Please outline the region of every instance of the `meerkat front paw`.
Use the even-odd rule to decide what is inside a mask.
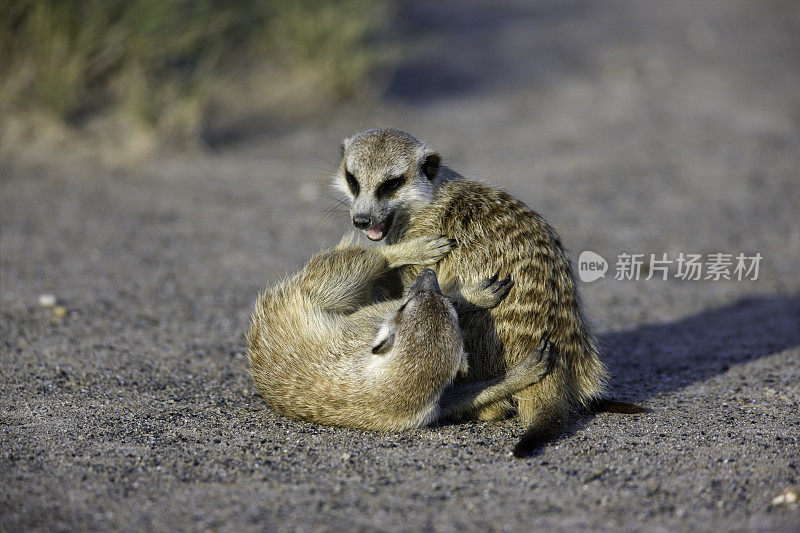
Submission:
[[[408,265],[421,265],[425,266],[435,264],[450,252],[456,245],[456,241],[444,235],[428,235],[384,247],[384,252],[391,268]]]
[[[424,265],[432,265],[437,263],[451,251],[456,245],[456,240],[443,235],[430,235],[409,241],[409,244],[415,247],[416,255],[417,260],[415,264]]]
[[[471,303],[481,308],[488,309],[496,307],[508,294],[514,284],[510,276],[498,281],[499,271],[491,277],[484,280],[478,284],[468,288],[463,291],[464,297]]]

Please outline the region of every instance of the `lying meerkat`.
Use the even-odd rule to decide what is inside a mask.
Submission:
[[[484,184],[466,180],[440,163],[440,156],[428,146],[398,129],[367,130],[345,140],[334,184],[351,199],[350,214],[355,227],[363,230],[369,239],[393,244],[407,242],[425,234],[446,234],[457,240],[457,247],[434,267],[445,292],[476,284],[494,271],[513,277],[515,285],[501,305],[489,310],[456,305],[470,365],[468,380],[479,381],[501,376],[536,350],[546,336],[551,341],[552,372],[513,396],[520,419],[530,426],[513,452],[520,457],[560,433],[568,417],[578,408],[601,404],[608,410],[637,411],[638,406],[602,400],[608,385],[608,374],[600,358],[597,343],[583,315],[569,259],[555,230],[543,218],[514,197]],[[486,421],[508,416],[513,404],[506,398],[482,409],[478,416]],[[405,287],[420,270],[413,264],[402,269]]]
[[[443,237],[420,237],[399,244],[373,249],[354,246],[347,237],[334,249],[316,254],[302,270],[260,294],[254,307],[247,339],[252,379],[267,402],[281,414],[324,424],[383,431],[397,431],[422,426],[486,406],[525,388],[547,372],[547,360],[540,352],[522,360],[503,378],[477,383],[452,384],[457,372],[466,372],[467,360],[457,316],[451,301],[441,293],[434,271],[426,269],[419,272],[403,299],[370,304],[376,287],[390,270],[413,264],[433,264],[451,249],[452,241]],[[506,295],[512,283],[494,278],[456,296],[462,304],[485,308],[497,305]]]

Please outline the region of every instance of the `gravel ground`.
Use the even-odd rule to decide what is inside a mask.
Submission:
[[[164,154],[132,168],[113,170],[86,157],[3,150],[1,183],[0,530],[214,529],[229,530],[528,530],[532,528],[723,531],[747,530],[800,531],[800,511],[769,502],[785,488],[800,485],[800,280],[797,275],[800,258],[800,3],[788,1],[594,1],[537,3],[415,2],[404,4],[398,33],[419,41],[418,52],[406,58],[378,103],[344,107],[300,124],[265,124],[263,130],[209,152]],[[521,429],[515,422],[458,424],[388,435],[317,426],[279,417],[258,397],[248,380],[243,345],[249,308],[259,289],[298,267],[322,245],[335,243],[347,226],[345,213],[334,208],[327,184],[341,137],[375,125],[403,128],[439,147],[447,162],[469,176],[488,180],[523,198],[557,227],[575,259],[582,250],[596,251],[611,262],[606,278],[580,287],[604,346],[617,397],[643,403],[653,411],[642,416],[601,415],[583,418],[561,439],[526,460],[507,456]],[[614,280],[616,257],[621,253],[761,253],[758,281]],[[56,296],[66,315],[37,304],[46,292]]]

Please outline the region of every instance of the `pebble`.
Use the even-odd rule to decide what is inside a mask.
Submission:
[[[52,294],[46,293],[40,295],[38,299],[38,304],[42,307],[55,307],[57,303],[57,298]]]
[[[800,502],[800,490],[796,488],[786,488],[781,494],[772,499],[771,505],[776,506],[782,505],[791,506],[797,506],[798,502]]]

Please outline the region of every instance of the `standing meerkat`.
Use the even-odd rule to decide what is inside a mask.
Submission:
[[[376,288],[392,269],[413,264],[432,264],[450,250],[453,241],[443,237],[423,237],[376,249],[356,247],[346,238],[334,249],[317,254],[296,274],[261,293],[254,307],[247,339],[252,378],[266,401],[279,412],[290,417],[326,424],[371,430],[396,431],[418,427],[486,406],[524,388],[547,372],[547,363],[542,353],[523,361],[503,378],[480,383],[451,384],[458,373],[466,370],[467,361],[454,304],[442,295],[433,270],[422,270],[402,299],[369,304]],[[500,281],[490,279],[458,296],[461,305],[492,307],[503,299],[512,285],[506,280]]]
[[[597,343],[583,315],[569,259],[555,230],[539,215],[513,196],[481,183],[466,180],[440,163],[440,155],[407,133],[391,129],[363,131],[344,141],[335,185],[351,198],[351,222],[373,241],[384,240],[387,244],[402,243],[426,234],[446,234],[455,239],[458,246],[434,267],[445,292],[472,285],[494,272],[513,277],[515,284],[502,304],[490,310],[456,304],[470,366],[468,380],[483,380],[500,376],[535,351],[545,337],[551,342],[551,371],[542,380],[513,395],[520,419],[530,426],[513,451],[519,458],[560,433],[571,413],[600,401],[607,389],[608,373],[600,359]],[[485,421],[508,416],[513,406],[508,398],[481,409],[477,416]],[[402,271],[403,282],[406,286],[420,270],[411,264]],[[606,401],[605,408],[627,412],[624,404]]]

